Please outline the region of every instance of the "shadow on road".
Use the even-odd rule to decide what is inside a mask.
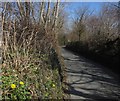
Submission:
[[[75,90],[74,87],[73,88],[70,84],[66,84],[69,86],[69,90],[65,90],[64,88],[64,92],[68,94],[71,94],[83,97],[86,99],[83,101],[89,101],[87,100],[92,101],[120,101],[118,100],[120,97],[116,98],[113,98],[105,97],[102,95],[95,93],[97,94],[87,94],[80,91]],[[96,91],[96,89],[90,89],[82,88],[80,89],[89,90]]]
[[[90,74],[88,69],[87,71],[85,68],[85,70],[77,71],[70,69],[67,68],[66,71],[68,74],[69,72],[71,76],[77,76],[81,79],[80,80],[78,80],[72,83],[72,84],[83,84],[96,81],[98,82],[105,83],[109,85],[116,86],[114,87],[120,87],[120,86],[119,86],[120,82],[118,81],[113,80],[116,78],[112,78],[108,76],[108,78],[106,75],[106,77],[103,75],[97,75],[96,73],[96,75],[91,72]],[[81,81],[82,78],[86,79],[90,79],[89,80],[85,82],[80,82],[82,83],[78,82]],[[101,74],[101,73],[102,72],[98,73]],[[99,71],[98,69],[98,71],[97,74]]]
[[[78,56],[68,51],[67,53],[66,50],[61,50],[63,51],[63,55],[67,69],[65,70],[68,76],[68,82],[64,83],[70,88],[68,90],[64,89],[65,93],[70,94],[72,99],[85,99],[81,101],[120,101],[120,83],[118,78],[108,70],[97,64],[88,60],[83,57]]]
[[[70,76],[74,76],[79,77],[79,79],[74,81],[71,83],[64,83],[70,88],[67,90],[64,89],[65,93],[74,95],[79,96],[85,98],[85,101],[87,100],[92,101],[119,101],[120,99],[120,91],[119,93],[118,87],[120,90],[119,83],[120,82],[114,81],[114,78],[104,77],[102,75],[100,76],[90,73],[87,72],[86,69],[81,71],[76,71],[71,69],[67,69],[66,72],[70,74]],[[94,87],[95,84],[98,85],[99,83],[99,87],[100,87],[102,88]],[[118,91],[114,90],[117,89]],[[93,83],[94,83],[93,85],[91,84]],[[90,85],[91,85],[93,86],[91,87]],[[80,86],[81,85],[83,86]],[[113,88],[115,89],[112,89]]]

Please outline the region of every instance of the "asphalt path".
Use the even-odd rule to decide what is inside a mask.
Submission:
[[[65,70],[67,74],[67,78],[66,85],[68,85],[69,89],[64,91],[66,92],[64,93],[70,94],[70,99],[80,99],[80,101],[115,101],[120,101],[120,84],[119,79],[117,74],[115,74],[110,70],[106,68],[101,65],[96,63],[81,56],[76,55],[73,53],[63,48],[61,50],[62,56],[63,56],[66,68]]]

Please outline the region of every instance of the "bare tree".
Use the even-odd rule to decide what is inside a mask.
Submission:
[[[55,19],[53,21],[53,28],[54,30],[57,25],[57,21],[59,10],[59,8],[60,0],[57,0],[57,1],[54,7],[55,8],[54,11],[54,17]]]
[[[85,23],[87,19],[89,14],[88,13],[88,7],[83,7],[85,8],[79,8],[76,12],[76,17],[74,19],[74,26],[73,24],[75,31],[76,29],[76,33],[77,33],[79,38],[77,39],[80,41],[81,34],[85,32]]]
[[[48,5],[46,16],[45,27],[46,28],[48,24],[49,22],[50,24],[50,9],[51,11],[50,6],[50,2],[49,0]]]
[[[39,23],[42,24],[43,23],[44,24],[45,23],[44,18],[44,12],[45,6],[45,2],[41,2],[40,5],[40,14]]]

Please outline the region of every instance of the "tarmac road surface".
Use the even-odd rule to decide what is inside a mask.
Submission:
[[[61,52],[64,59],[65,65],[66,66],[67,80],[66,84],[69,86],[69,90],[65,90],[65,93],[70,94],[70,99],[81,99],[83,101],[120,101],[120,84],[118,76],[108,69],[100,65],[81,56],[76,55],[69,51],[63,48],[61,48]]]

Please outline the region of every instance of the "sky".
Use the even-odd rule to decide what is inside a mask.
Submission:
[[[100,12],[102,5],[105,3],[99,2],[73,2],[75,3],[70,3],[68,7],[67,6],[67,11],[72,13],[76,12],[74,11],[80,7],[88,6],[89,10],[92,11],[94,10],[95,13],[99,13],[99,10]]]
[[[98,2],[76,2],[72,3],[66,3],[66,11],[68,14],[68,21],[69,19],[68,24],[69,28],[70,28],[72,21],[75,16],[75,13],[77,9],[85,6],[89,7],[90,12],[91,11],[94,11],[94,14],[98,14],[100,11],[103,4],[104,3]]]
[[[81,7],[88,6],[88,7],[90,11],[94,11],[94,14],[98,14],[101,10],[103,5],[107,3],[109,3],[107,2],[75,2],[71,3],[68,3],[68,6],[65,8],[67,8],[67,12],[71,13],[71,14],[75,12],[76,9]],[[110,3],[111,4],[116,3],[118,2],[109,2]]]
[[[69,15],[68,20],[69,20],[68,23],[69,28],[70,27],[73,19],[71,19],[75,17],[75,13],[77,9],[82,7],[87,6],[88,7],[90,12],[94,11],[92,12],[95,12],[92,14],[97,15],[98,15],[101,10],[103,5],[106,3],[109,3],[107,2],[71,2],[73,3],[68,3],[66,8],[66,12],[68,12],[68,17]],[[111,3],[112,5],[112,2]]]

